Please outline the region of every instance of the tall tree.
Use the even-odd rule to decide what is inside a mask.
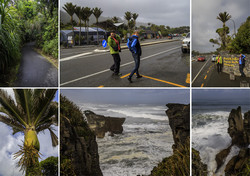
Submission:
[[[118,23],[119,21],[118,17],[114,16],[112,19],[112,20],[114,23]]]
[[[85,7],[83,10],[83,15],[85,23],[85,30],[86,28],[86,23],[87,25],[87,44],[89,44],[89,35],[88,37],[89,28],[88,30],[89,24],[89,19],[93,12],[92,11],[89,7]],[[86,33],[86,30],[85,31]]]
[[[71,19],[70,20],[72,25],[73,33],[74,31],[73,20],[73,16],[75,12],[76,5],[74,5],[71,3],[66,3],[63,8],[68,14],[69,15]]]
[[[18,163],[22,170],[26,172],[26,175],[40,175],[41,171],[38,160],[39,156],[40,144],[38,139],[37,134],[47,129],[50,131],[52,141],[52,145],[54,146],[58,145],[58,140],[56,135],[55,135],[51,126],[58,122],[57,109],[57,104],[53,101],[55,94],[57,90],[53,89],[14,89],[14,98],[10,96],[7,92],[1,89],[0,92],[0,106],[1,104],[0,113],[0,121],[11,127],[13,131],[13,134],[20,132],[24,133],[24,141],[23,146],[20,146],[21,150],[15,154],[15,158],[21,156],[21,157]]]
[[[131,18],[132,20],[132,16],[131,12],[127,11],[126,13],[125,11],[125,16],[124,17],[127,21],[128,25],[128,29],[130,29],[130,24],[129,26],[130,22]]]
[[[78,25],[80,26],[79,37],[79,45],[81,45],[81,17],[83,13],[83,9],[85,9],[79,6],[78,5],[75,9],[75,13],[77,16],[79,20]]]
[[[135,13],[134,14],[133,12],[132,17],[134,21],[134,26],[136,30],[136,19],[138,18],[139,14]]]
[[[229,33],[229,29],[226,25],[226,23],[230,18],[231,20],[231,15],[228,15],[230,14],[226,12],[222,12],[218,14],[220,15],[216,17],[218,18],[215,18],[219,20],[223,23],[223,27],[222,29],[218,29],[217,32],[220,35],[221,34],[222,47],[225,48],[226,48],[226,44],[227,34]]]
[[[103,12],[101,9],[102,8],[98,8],[96,7],[92,10],[94,17],[95,15],[97,26],[97,42],[99,45],[99,40],[98,27],[98,20],[101,15]]]

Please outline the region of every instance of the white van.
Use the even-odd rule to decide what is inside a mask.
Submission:
[[[190,51],[190,33],[188,33],[185,39],[183,39],[182,43],[182,47],[181,48],[183,53],[191,52]]]

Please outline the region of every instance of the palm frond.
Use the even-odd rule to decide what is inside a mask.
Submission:
[[[55,134],[51,128],[48,128],[48,129],[50,132],[52,142],[52,146],[55,147],[58,145],[58,138]]]
[[[57,90],[55,89],[47,89],[44,93],[39,99],[39,101],[38,105],[39,105],[36,109],[34,115],[35,115],[35,119],[33,124],[36,126],[38,123],[41,117],[43,116],[47,109],[50,105],[53,100],[54,97]]]
[[[17,130],[21,131],[24,131],[25,127],[21,124],[15,121],[15,120],[5,116],[1,115],[0,116],[0,122],[2,122],[9,126],[13,128],[13,131]]]
[[[8,95],[7,92],[1,89],[0,92],[0,103],[5,110],[6,111],[16,120],[22,124],[26,126],[27,126],[27,124],[23,118],[22,114],[21,113],[17,107],[14,101],[11,96]]]

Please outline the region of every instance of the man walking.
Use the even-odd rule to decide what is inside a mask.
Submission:
[[[245,58],[246,56],[242,54],[240,54],[239,61],[239,70],[241,74],[241,77],[246,77],[246,76],[243,71],[243,70],[245,66]]]
[[[217,57],[216,56],[217,69],[218,73],[221,73],[222,71],[222,67],[223,61],[221,56],[220,55],[219,53]]]
[[[120,44],[121,40],[120,36],[118,35],[113,31],[112,31],[110,36],[108,38],[108,44],[110,47],[110,54],[112,55],[114,62],[114,63],[110,68],[110,70],[114,72],[114,75],[121,76],[122,74],[120,72],[120,64],[121,60],[120,57],[119,52],[121,52]]]
[[[129,82],[132,83],[132,76],[133,76],[135,72],[137,76],[137,78],[141,78],[142,76],[140,75],[138,69],[139,71],[140,61],[140,57],[142,53],[140,43],[138,37],[139,37],[139,33],[137,31],[133,33],[133,36],[128,39],[127,45],[131,52],[135,62],[135,66],[133,70],[131,72],[128,78]]]

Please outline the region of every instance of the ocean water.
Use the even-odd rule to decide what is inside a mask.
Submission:
[[[242,111],[242,115],[249,110],[250,110],[250,106],[249,102],[240,103],[226,102],[221,101],[221,102],[198,102],[193,103],[192,110],[192,143],[194,148],[200,151],[200,155],[203,162],[207,164],[208,166],[209,175],[212,176],[214,175],[219,176],[224,175],[224,170],[227,162],[234,156],[238,154],[239,148],[235,146],[232,147],[230,152],[228,156],[225,161],[225,163],[220,169],[217,173],[215,173],[217,165],[215,159],[216,154],[220,152],[221,150],[226,148],[230,146],[231,142],[231,138],[227,132],[228,126],[228,118],[230,113],[232,109],[237,109],[238,106],[241,106]]]
[[[100,158],[100,166],[104,176],[125,176],[148,175],[154,167],[166,157],[172,155],[172,146],[174,142],[173,139],[171,129],[168,122],[168,118],[165,113],[167,106],[152,106],[142,105],[132,106],[98,105],[84,104],[82,110],[90,110],[98,114],[114,117],[125,117],[126,121],[123,125],[124,130],[122,134],[118,134],[113,137],[108,136],[108,134],[102,139],[97,139],[99,156]]]

